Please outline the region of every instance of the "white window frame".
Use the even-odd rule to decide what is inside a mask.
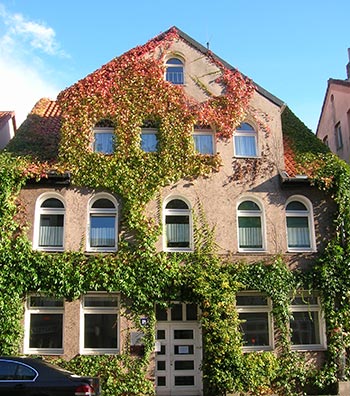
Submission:
[[[236,209],[237,217],[237,236],[238,252],[261,252],[266,251],[266,243],[265,220],[265,215],[262,203],[254,197],[248,196],[243,198],[238,201]],[[239,219],[244,217],[259,217],[261,224],[261,229],[262,247],[254,248],[240,247],[240,239],[239,235],[240,231],[239,226]],[[238,210],[240,204],[247,201],[251,201],[258,206],[260,210],[253,211],[253,210]]]
[[[117,251],[118,247],[118,234],[119,236],[118,227],[118,202],[115,197],[110,194],[106,193],[99,193],[90,198],[88,205],[87,227],[86,238],[86,243],[87,241],[86,250],[89,252],[113,252]],[[90,241],[91,215],[100,216],[106,215],[115,217],[115,225],[114,223],[115,231],[115,243],[113,247],[94,247],[90,245]],[[115,208],[92,208],[93,204],[100,199],[106,199],[110,201],[114,204]]]
[[[163,209],[163,251],[170,252],[193,252],[193,225],[192,212],[191,205],[188,200],[181,196],[171,196],[164,200]],[[166,220],[166,216],[189,216],[189,247],[167,247]],[[167,204],[173,200],[180,200],[184,202],[188,207],[188,209],[166,209]]]
[[[120,297],[119,293],[97,292],[89,292],[81,297],[80,314],[80,354],[89,355],[114,354],[119,353],[120,349]],[[117,332],[117,348],[85,348],[84,344],[85,342],[85,314],[116,314],[117,318],[116,330]],[[117,299],[117,305],[114,307],[85,307],[85,297],[113,297]]]
[[[259,155],[257,129],[249,122],[242,122],[236,129],[234,135],[233,134],[234,150],[234,156],[238,158],[257,158],[260,156]],[[236,141],[236,136],[237,138],[242,137],[254,137],[255,147],[255,155],[247,155],[240,153],[238,153]],[[242,124],[246,124],[248,125],[253,129],[249,130],[239,129]]]
[[[114,128],[110,127],[94,127],[93,130],[93,135],[92,150],[93,152],[102,154],[109,155],[113,154],[115,150],[115,139]],[[102,134],[111,135],[112,141],[112,148],[111,152],[106,152],[101,150],[97,150],[96,147],[96,138],[95,138],[97,134]]]
[[[293,313],[298,312],[316,313],[318,316],[318,320],[319,324],[318,329],[318,335],[321,343],[313,344],[292,344],[292,337],[291,340],[291,349],[293,350],[302,351],[325,350],[327,349],[326,332],[325,320],[321,306],[320,298],[317,292],[310,293],[307,291],[299,291],[294,297],[305,298],[311,297],[317,299],[317,304],[308,304],[306,301],[305,304],[297,305],[292,305],[293,298],[290,305],[290,312],[293,317]]]
[[[299,195],[294,195],[289,197],[285,204],[286,228],[286,236],[287,246],[288,252],[315,252],[316,250],[315,230],[314,223],[313,207],[311,202],[306,197]],[[289,217],[307,217],[308,221],[308,227],[310,243],[310,247],[290,247],[289,248],[287,219]],[[296,210],[287,210],[287,205],[294,201],[302,203],[307,209],[306,211]]]
[[[267,304],[265,305],[237,305],[236,307],[238,314],[243,313],[247,313],[251,314],[258,313],[267,313],[268,337],[269,344],[264,346],[265,345],[249,346],[243,346],[242,348],[244,352],[274,350],[274,333],[272,311],[272,304],[271,299],[262,293],[251,291],[244,291],[237,293],[237,296],[247,297],[252,296],[262,297],[266,298]]]
[[[184,59],[180,56],[176,54],[172,54],[166,58],[165,63],[165,72],[164,77],[165,81],[167,81],[172,84],[181,86],[185,85],[185,64]],[[177,83],[167,79],[167,77],[168,67],[169,69],[179,67],[181,66],[178,64],[168,64],[168,63],[171,59],[175,59],[179,60],[182,64],[182,83]]]
[[[199,154],[206,155],[215,155],[216,153],[215,135],[213,130],[211,129],[206,129],[202,128],[204,129],[194,129],[193,134],[192,132],[193,139],[193,143],[195,151]],[[212,145],[212,153],[203,153],[196,148],[195,141],[195,136],[209,136],[211,137]]]
[[[146,152],[152,153],[153,152],[157,152],[158,140],[158,129],[156,128],[142,128],[141,131],[141,149]],[[142,136],[144,135],[154,135],[156,138],[156,147],[153,149],[155,150],[145,150],[144,146],[142,144]]]
[[[24,353],[27,354],[53,355],[62,355],[64,351],[64,336],[65,320],[64,307],[65,303],[63,298],[58,300],[62,300],[62,307],[30,307],[30,297],[40,297],[44,298],[47,296],[35,295],[31,295],[27,297],[25,302],[24,329]],[[62,314],[62,348],[30,348],[30,340],[31,318],[32,314]],[[47,298],[51,298],[48,295]]]
[[[48,192],[42,194],[37,198],[35,206],[35,213],[33,235],[33,248],[36,250],[56,252],[64,251],[65,244],[66,214],[66,206],[65,201],[61,195],[57,193],[53,192]],[[63,227],[62,246],[40,246],[39,243],[40,229],[40,225],[41,215],[63,215]],[[42,208],[41,205],[47,200],[52,198],[59,200],[63,204],[63,208]]]

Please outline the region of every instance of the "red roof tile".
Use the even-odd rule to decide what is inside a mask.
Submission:
[[[290,139],[288,137],[284,136],[283,138],[284,152],[285,172],[286,171],[289,177],[294,177],[298,174],[297,167],[297,163],[295,159],[295,154],[292,148]]]

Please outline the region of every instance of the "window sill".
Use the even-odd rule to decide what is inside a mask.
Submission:
[[[193,253],[194,251],[194,249],[190,248],[168,248],[164,249],[164,252],[184,252]]]
[[[47,348],[43,349],[26,349],[25,347],[24,352],[25,354],[32,355],[63,355],[64,351],[63,349],[51,349]]]
[[[327,347],[323,345],[317,345],[313,344],[315,345],[293,345],[291,346],[291,350],[301,352],[305,352],[322,351],[326,351],[327,349]]]
[[[255,352],[266,351],[272,351],[273,349],[273,347],[271,346],[248,346],[246,347],[244,346],[242,347],[243,353]]]
[[[40,247],[36,247],[33,249],[39,251],[43,252],[47,252],[51,253],[58,252],[64,252],[64,248],[63,247],[59,248],[59,247],[54,248],[52,247],[53,248],[48,247],[44,248]]]
[[[104,354],[111,355],[115,355],[120,353],[119,349],[85,349],[80,352],[82,356],[83,355],[106,355]]]

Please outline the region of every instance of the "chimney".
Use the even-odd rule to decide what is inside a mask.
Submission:
[[[347,78],[350,82],[350,48],[348,48],[348,53],[349,61],[347,65],[346,66],[347,74]]]

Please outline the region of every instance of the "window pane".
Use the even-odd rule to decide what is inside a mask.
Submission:
[[[90,247],[115,247],[115,216],[100,216],[90,215]]]
[[[85,348],[93,348],[116,349],[118,345],[117,344],[117,314],[85,314],[85,329],[84,336]]]
[[[118,297],[116,296],[85,296],[84,299],[84,307],[117,307],[118,305]]]
[[[287,211],[307,211],[307,210],[306,206],[302,203],[298,201],[293,201],[289,203],[286,208]]]
[[[10,362],[0,362],[0,380],[13,380],[15,377],[16,369],[17,371],[18,364]]]
[[[107,154],[112,154],[114,150],[113,149],[114,134],[112,132],[110,133],[99,133],[95,132],[94,137],[94,151],[97,152]]]
[[[171,309],[171,320],[176,321],[182,321],[183,317],[182,316],[182,304],[175,304]]]
[[[157,142],[158,144],[157,136],[155,133],[151,134],[152,133],[142,133],[141,136],[141,147],[143,151],[148,152],[153,152],[157,151]]]
[[[288,216],[287,219],[288,243],[288,247],[305,248],[310,248],[310,239],[308,223],[308,217],[292,217]]]
[[[294,319],[290,321],[290,325],[292,330],[292,344],[297,345],[320,344],[319,323],[319,317],[318,312],[293,312],[293,317]]]
[[[33,380],[36,376],[37,375],[35,371],[32,369],[28,367],[21,364],[19,364],[16,372],[15,379],[18,380]]]
[[[251,201],[244,201],[238,206],[238,210],[247,211],[252,211],[252,210],[256,211],[260,211],[260,209],[258,205],[255,202]]]
[[[179,330],[174,330],[174,339],[193,339],[194,337],[194,335],[193,330],[187,329]]]
[[[62,348],[62,334],[63,314],[54,314],[47,313],[43,314],[30,314],[30,333],[29,348]]]
[[[214,154],[213,145],[213,137],[212,135],[204,134],[195,134],[193,135],[195,150],[198,152],[202,154],[208,154],[212,155]]]
[[[180,361],[175,361],[175,370],[194,370],[194,360],[178,360]]]
[[[169,201],[166,206],[166,209],[189,209],[187,204],[182,200],[178,199],[174,199],[170,201]]]
[[[250,124],[246,123],[242,123],[242,124],[236,129],[240,131],[240,130],[248,132],[251,131],[255,133],[255,131],[254,129]]]
[[[236,305],[239,306],[266,306],[268,305],[267,300],[267,298],[263,296],[251,295],[237,295],[236,300]]]
[[[194,376],[175,376],[175,386],[190,386],[194,385]]]
[[[262,238],[261,225],[261,221],[260,217],[238,217],[239,227],[239,248],[262,248]]]
[[[105,198],[103,198],[96,200],[92,205],[91,207],[94,208],[115,208],[115,207],[114,203],[110,200]]]
[[[32,296],[31,296],[30,295],[29,302],[29,306],[32,307],[63,307],[63,299],[57,299],[53,297]]]
[[[189,216],[166,216],[166,227],[167,247],[189,247]]]
[[[54,198],[48,198],[50,199],[46,199],[41,205],[42,208],[64,208],[64,206],[62,202],[58,199]]]
[[[243,136],[237,135],[234,137],[235,145],[235,155],[242,156],[250,157],[254,157],[257,155],[256,144],[256,140],[255,136]]]
[[[198,319],[197,315],[198,309],[196,304],[186,304],[186,320],[190,321],[192,320],[196,320]]]
[[[243,339],[245,343],[245,346],[268,346],[269,344],[268,313],[240,313],[239,318],[244,321],[241,324],[241,328],[243,335]]]
[[[49,214],[45,215],[42,214],[40,217],[39,238],[39,246],[46,247],[63,247],[63,229],[64,215],[62,214],[57,215],[53,214]]]
[[[167,321],[167,309],[162,307],[158,304],[156,306],[156,317],[157,321]]]
[[[174,354],[177,355],[193,355],[194,353],[194,346],[192,345],[174,345]]]

